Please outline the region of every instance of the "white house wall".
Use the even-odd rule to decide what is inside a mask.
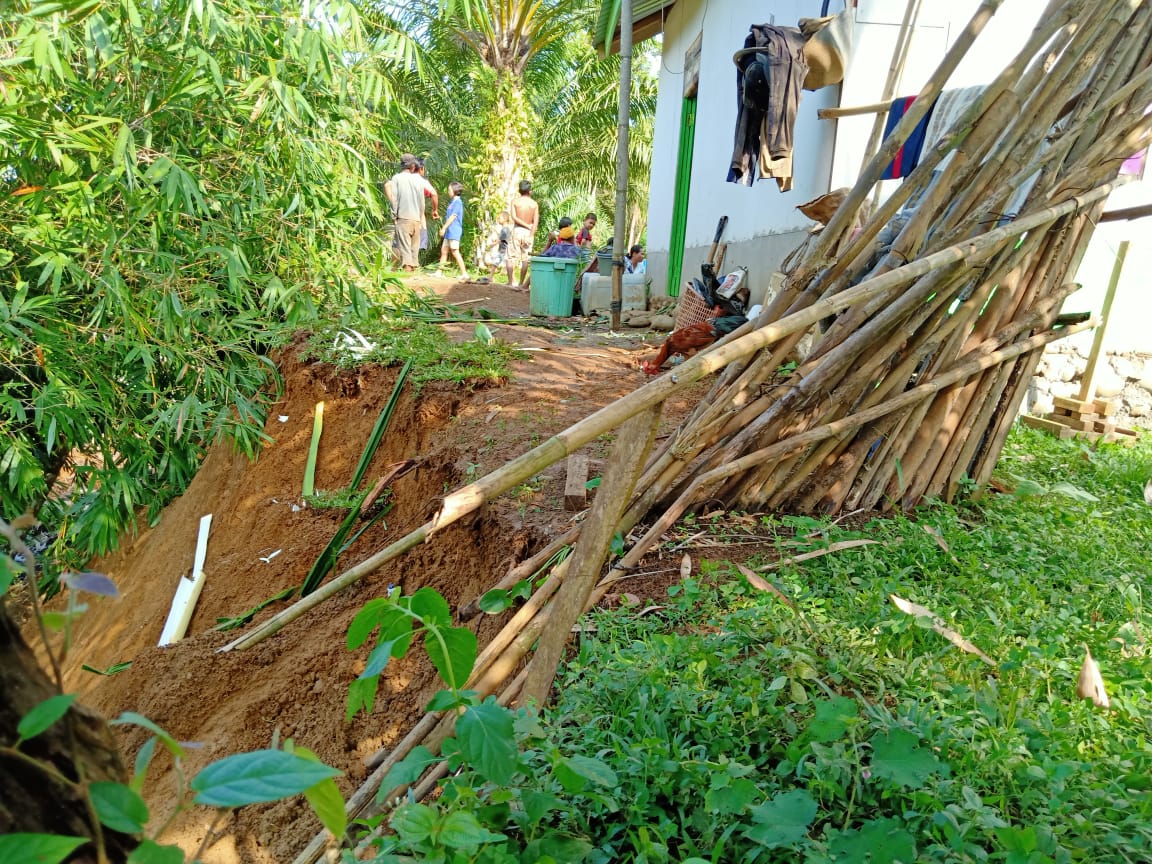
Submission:
[[[834,141],[816,115],[816,109],[836,105],[836,87],[804,93],[795,129],[794,188],[788,193],[779,192],[775,181],[758,182],[753,188],[725,182],[732,153],[737,106],[736,69],[731,56],[742,47],[751,24],[772,22],[793,27],[799,18],[819,15],[820,0],[781,0],[766,4],[717,0],[678,0],[671,10],[665,26],[651,180],[648,237],[649,268],[658,291],[666,282],[683,92],[683,61],[690,44],[703,32],[695,141],[683,271],[686,278],[698,274],[699,264],[706,257],[720,216],[729,216],[725,238],[730,244],[725,266],[748,265],[753,291],[764,289],[775,266],[799,241],[810,224],[794,207],[828,191]]]
[[[737,109],[733,53],[742,47],[750,25],[767,21],[792,27],[800,18],[820,15],[821,0],[780,0],[761,4],[744,0],[677,0],[665,23],[651,180],[648,237],[649,266],[657,290],[666,283],[683,92],[684,55],[693,41],[703,32],[695,139],[683,269],[684,278],[695,275],[710,246],[719,217],[730,217],[725,239],[731,244],[725,266],[748,265],[753,289],[762,291],[786,254],[800,242],[811,224],[794,206],[835,188],[855,183],[874,116],[827,121],[816,118],[818,108],[880,102],[906,0],[859,0],[856,45],[841,100],[838,86],[803,94],[795,128],[794,190],[781,194],[772,179],[747,187],[725,182],[731,155]],[[951,88],[989,82],[1026,41],[1042,5],[1038,0],[1006,0],[947,85]],[[897,96],[918,92],[978,7],[980,0],[926,0]],[[832,0],[831,11],[840,11],[842,0]]]

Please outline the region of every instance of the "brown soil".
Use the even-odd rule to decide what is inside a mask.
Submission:
[[[315,403],[325,401],[325,419],[316,479],[318,490],[346,487],[373,425],[395,382],[396,370],[371,366],[349,371],[303,362],[295,347],[281,357],[284,393],[270,411],[266,431],[272,440],[253,463],[222,445],[214,446],[189,489],[166,509],[157,525],[125,540],[121,551],[92,566],[112,576],[123,594],[119,601],[96,599],[78,623],[66,667],[67,686],[108,717],[134,710],[164,727],[179,740],[199,743],[185,758],[188,777],[208,762],[232,753],[269,746],[275,736],[293,738],[345,773],[339,782],[347,796],[363,781],[365,757],[400,740],[437,687],[430,665],[417,654],[388,666],[372,715],[344,722],[347,686],[362,669],[367,650],[349,653],[344,645],[347,626],[364,602],[399,584],[405,593],[431,584],[456,608],[487,589],[515,563],[570,526],[574,515],[563,510],[564,464],[559,464],[344,592],[249,651],[220,654],[214,650],[238,634],[215,632],[216,619],[238,615],[287,587],[297,585],[334,533],[345,511],[298,507]],[[638,339],[493,325],[494,335],[532,350],[505,386],[462,387],[430,384],[417,395],[406,389],[367,476],[370,483],[391,463],[414,458],[420,467],[393,484],[393,510],[340,558],[339,571],[350,567],[428,519],[445,492],[479,477],[641,384],[638,358],[652,349]],[[203,858],[207,864],[288,864],[320,827],[302,799],[245,808],[229,817]],[[199,518],[213,513],[205,582],[186,640],[168,648],[155,647],[179,576],[190,572]],[[455,285],[440,281],[450,300],[496,298],[484,304],[501,315],[525,309],[528,297],[499,285]],[[157,757],[144,790],[158,825],[173,811],[177,780],[170,761]],[[193,852],[208,831],[214,812],[195,807],[177,817],[162,838]],[[659,602],[677,577],[678,554],[667,572],[630,580],[622,591]],[[670,429],[699,396],[699,391],[665,408],[664,424]],[[119,727],[128,764],[146,735],[133,727]],[[502,619],[483,616],[472,623],[482,644],[497,631]],[[100,669],[130,659],[132,667],[109,678],[81,671],[82,663]],[[594,475],[606,456],[607,439],[587,445]],[[287,605],[284,601],[256,616],[258,621]],[[458,338],[470,338],[471,327],[459,325]]]

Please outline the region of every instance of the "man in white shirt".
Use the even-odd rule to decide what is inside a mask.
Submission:
[[[408,272],[413,272],[419,263],[420,232],[426,194],[432,199],[432,219],[438,219],[438,196],[435,189],[420,173],[415,155],[405,153],[401,157],[401,170],[385,184],[385,191],[391,206],[399,252],[403,269]]]

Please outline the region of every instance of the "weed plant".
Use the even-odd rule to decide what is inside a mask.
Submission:
[[[355,368],[365,363],[399,364],[413,360],[412,380],[417,386],[436,381],[459,383],[481,381],[502,382],[511,378],[511,363],[523,355],[512,346],[496,339],[487,342],[476,339],[460,342],[452,341],[440,325],[401,316],[385,316],[374,321],[362,322],[356,328],[376,346],[368,352],[354,353],[335,342],[336,327],[317,333],[310,342],[310,356],[346,368]]]
[[[728,562],[701,562],[698,575],[671,589],[670,603],[657,614],[638,618],[630,608],[598,612],[558,683],[556,703],[537,720],[521,713],[516,725],[521,751],[514,777],[494,783],[457,756],[448,757],[455,774],[434,804],[402,804],[388,822],[396,833],[378,862],[419,851],[420,860],[642,862],[1009,862],[1013,864],[1152,861],[1152,763],[1147,609],[1144,605],[1152,514],[1141,489],[1152,472],[1152,446],[1091,448],[1020,429],[1010,439],[1000,470],[1017,478],[1017,494],[993,494],[970,506],[930,503],[912,515],[876,519],[855,530],[806,519],[762,517],[785,541],[808,535],[814,549],[845,538],[867,537],[881,542],[765,572],[794,605],[751,586]],[[1087,646],[1099,663],[1112,700],[1108,710],[1077,697],[1077,679]],[[904,614],[891,602],[892,594],[926,607],[989,656],[991,663],[955,647],[926,618]],[[443,838],[457,822],[470,825],[466,847]],[[777,556],[746,562],[755,568]]]

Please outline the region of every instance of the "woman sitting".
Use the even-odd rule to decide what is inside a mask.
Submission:
[[[580,253],[580,247],[574,243],[575,231],[572,226],[572,220],[566,216],[559,220],[557,233],[554,242],[541,253],[541,257],[564,258],[578,258]]]

